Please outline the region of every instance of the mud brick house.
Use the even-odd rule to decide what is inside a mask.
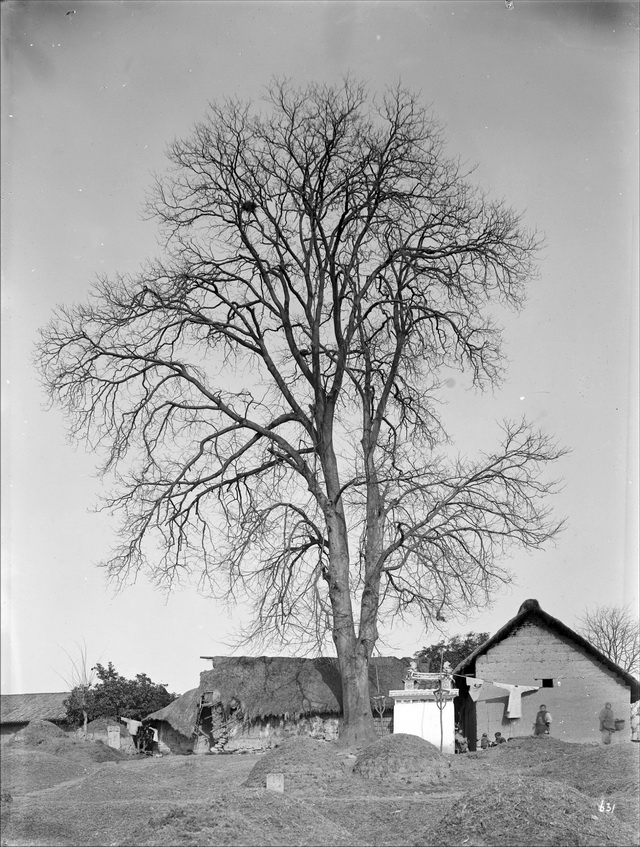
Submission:
[[[536,714],[543,703],[552,716],[551,735],[569,742],[601,742],[598,715],[606,702],[611,702],[615,717],[624,720],[624,727],[614,735],[614,743],[630,740],[630,704],[639,700],[639,682],[596,649],[590,642],[544,611],[536,600],[530,599],[522,604],[517,614],[454,669],[454,680],[459,692],[456,705],[458,720],[472,751],[485,731],[492,740],[496,731],[507,738],[532,735]]]
[[[149,715],[148,720],[158,729],[159,740],[175,753],[193,752],[198,737],[204,740],[206,750],[211,738],[212,710],[222,706],[230,735],[226,750],[263,749],[284,736],[304,734],[327,740],[337,737],[341,716],[341,685],[336,658],[262,657],[201,657],[212,660],[212,668],[201,673],[199,687],[189,691],[164,708]],[[402,688],[410,658],[381,657],[372,660],[369,678],[373,712],[379,734],[390,733],[394,702],[388,695],[390,690]]]
[[[56,724],[66,731],[70,731],[66,718],[66,710],[63,703],[70,696],[70,692],[63,692],[59,693],[13,694],[0,695],[0,739],[3,743],[34,720],[45,720]]]

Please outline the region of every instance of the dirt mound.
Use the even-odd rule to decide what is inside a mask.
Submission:
[[[44,720],[32,720],[22,729],[16,733],[8,743],[11,744],[22,744],[29,747],[36,747],[42,745],[48,745],[52,742],[59,743],[62,741],[69,740],[69,735],[54,723]]]
[[[451,764],[434,745],[414,735],[399,733],[382,738],[363,750],[358,757],[354,766],[354,772],[367,779],[409,783],[414,787],[438,784],[449,779]]]
[[[110,747],[99,741],[78,741],[74,743],[63,745],[54,752],[68,758],[73,758],[82,761],[95,763],[116,762],[124,760],[129,758],[126,753]]]
[[[566,742],[552,737],[543,735],[543,736],[530,736],[512,738],[506,743],[482,752],[482,755],[506,757],[518,756],[523,758],[525,755],[531,764],[537,764],[541,762],[554,760],[566,755],[573,755],[579,750],[591,746]]]
[[[0,761],[2,788],[15,798],[28,792],[51,788],[63,782],[81,778],[87,775],[88,771],[87,765],[78,759],[61,756],[39,749],[13,747],[8,744],[3,747],[3,753]]]
[[[343,775],[343,768],[334,747],[326,742],[313,739],[306,735],[285,740],[282,744],[266,753],[262,759],[256,763],[245,783],[247,787],[265,788],[267,775],[280,773],[284,775],[285,791],[311,787],[326,788],[328,784]]]
[[[414,841],[415,845],[454,847],[452,845],[506,847],[516,844],[520,847],[597,847],[604,844],[614,844],[623,847],[638,844],[634,830],[611,814],[602,811],[599,803],[574,789],[558,782],[532,777],[511,776],[493,780],[479,790],[472,792],[455,802],[447,814],[434,826]]]
[[[116,718],[108,717],[99,717],[87,724],[87,733],[103,732],[107,732],[108,727],[115,726],[119,727],[121,737],[129,737],[128,727],[123,723],[119,723]]]
[[[640,789],[639,752],[635,744],[621,745],[580,747],[572,757],[561,757],[532,769],[531,775],[539,775],[554,780],[563,782],[593,797],[604,796],[619,792],[637,794]]]
[[[110,761],[119,761],[128,757],[125,753],[111,748],[101,741],[81,740],[77,736],[66,733],[54,724],[43,720],[32,721],[15,735],[8,744],[24,750],[39,750],[53,755],[76,760],[81,764],[100,763]],[[103,722],[105,718],[91,723],[96,724]]]
[[[270,792],[252,792],[238,792],[217,797],[214,804],[205,808],[196,806],[176,807],[150,818],[147,824],[126,841],[130,845],[188,845],[226,847],[230,845],[240,847],[257,845],[323,845],[351,845],[358,843],[347,829],[329,820],[314,809],[313,803]]]

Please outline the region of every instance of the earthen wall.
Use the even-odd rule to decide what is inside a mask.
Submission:
[[[522,715],[520,719],[510,720],[505,715],[508,693],[503,697],[476,703],[477,732],[478,740],[484,731],[493,739],[495,732],[500,731],[506,738],[532,735],[537,710],[543,702],[552,716],[551,735],[564,741],[601,743],[598,715],[606,702],[611,702],[615,718],[625,719],[624,730],[613,735],[612,744],[631,740],[629,721],[630,690],[620,678],[570,640],[536,623],[527,623],[476,659],[475,677],[491,681],[522,685],[540,685],[540,690],[522,696]],[[543,687],[543,680],[551,681],[548,687]]]

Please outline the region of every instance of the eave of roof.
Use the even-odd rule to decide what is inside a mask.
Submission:
[[[552,630],[574,642],[578,646],[602,664],[609,670],[620,677],[631,689],[632,699],[637,699],[640,695],[640,682],[631,674],[623,669],[602,653],[585,638],[571,629],[561,621],[543,610],[537,600],[527,600],[521,606],[516,616],[509,621],[454,668],[454,674],[464,675],[477,658],[510,635],[515,629],[529,620],[538,620]]]
[[[0,724],[21,723],[37,720],[62,721],[66,719],[66,710],[63,704],[66,699],[70,696],[70,692],[57,692],[53,693],[17,694],[0,695]]]

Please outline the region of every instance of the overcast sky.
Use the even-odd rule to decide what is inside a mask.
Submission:
[[[504,330],[510,370],[501,391],[477,398],[455,385],[448,390],[444,421],[466,455],[495,445],[498,420],[526,415],[573,451],[557,465],[566,487],[553,503],[557,516],[567,516],[567,530],[547,550],[511,558],[516,585],[497,596],[493,609],[451,626],[450,633],[497,630],[530,596],[572,628],[585,606],[638,603],[638,421],[637,404],[638,300],[638,16],[636,3],[534,0],[451,2],[201,2],[8,0],[2,3],[2,271],[3,507],[2,692],[13,693],[65,690],[69,659],[84,639],[91,663],[112,661],[127,678],[143,671],[178,692],[197,686],[202,656],[228,654],[233,612],[186,589],[165,600],[143,580],[116,597],[95,565],[114,544],[115,521],[90,511],[105,483],[95,477],[93,456],[67,443],[61,414],[43,409],[44,397],[31,362],[35,334],[57,304],[83,300],[95,274],[133,271],[158,249],[156,224],[141,221],[141,206],[154,173],[166,169],[165,146],[203,118],[209,101],[228,96],[257,99],[272,75],[287,75],[296,82],[337,81],[348,71],[377,91],[399,80],[420,94],[446,128],[448,153],[476,166],[475,181],[525,214],[527,224],[545,233],[546,245],[525,311],[508,319]],[[407,655],[439,638],[417,626],[384,633],[383,655]]]

